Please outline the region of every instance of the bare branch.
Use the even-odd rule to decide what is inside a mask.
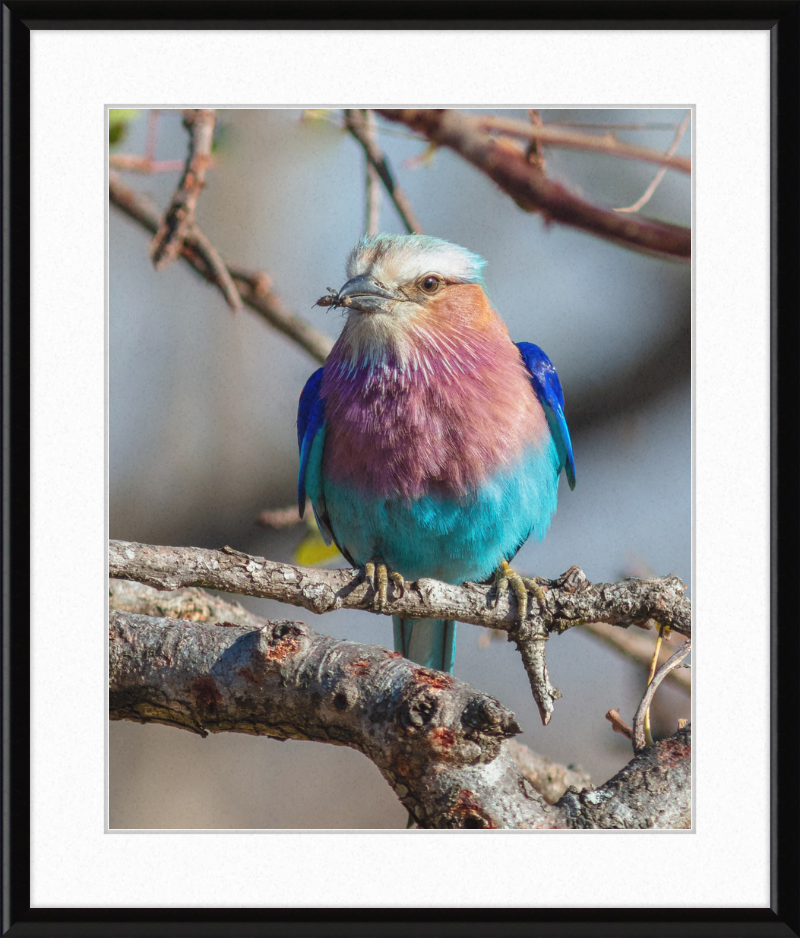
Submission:
[[[180,171],[185,165],[185,160],[172,160],[154,161],[145,156],[129,154],[110,154],[109,159],[109,167],[120,171],[137,173],[146,175]]]
[[[376,236],[380,230],[381,191],[380,178],[376,169],[369,157],[365,153],[366,176],[366,196],[365,233],[371,237]],[[376,123],[374,111],[367,110],[362,112],[364,117],[363,132],[364,136],[372,145],[376,145]]]
[[[645,728],[645,717],[649,710],[654,694],[661,682],[668,673],[678,667],[691,650],[691,639],[689,638],[668,660],[659,670],[647,687],[634,717],[633,734],[634,751],[638,753],[647,746]]]
[[[475,124],[483,130],[494,131],[519,138],[535,140],[545,145],[588,152],[595,152],[625,159],[654,163],[686,173],[691,173],[691,161],[688,157],[674,156],[674,149],[665,153],[645,147],[620,141],[614,134],[607,132],[601,135],[574,133],[535,123],[530,124],[515,119],[489,115],[481,115],[474,118]]]
[[[606,719],[611,723],[614,732],[623,735],[631,741],[633,738],[633,732],[630,726],[623,721],[620,716],[618,710],[612,709],[606,713]]]
[[[274,599],[320,613],[346,608],[417,618],[447,619],[506,631],[520,652],[543,723],[549,723],[554,703],[562,694],[550,683],[545,660],[545,643],[553,632],[559,633],[588,621],[603,621],[626,627],[634,625],[648,629],[653,618],[688,636],[691,629],[691,610],[678,577],[626,580],[616,584],[591,584],[577,566],[555,581],[539,580],[544,603],[530,603],[526,619],[520,619],[517,604],[510,591],[468,583],[459,587],[426,578],[409,584],[398,594],[395,590],[383,610],[376,609],[376,591],[361,574],[346,570],[311,569],[273,562],[226,548],[220,551],[197,548],[159,547],[121,541],[109,542],[109,576],[135,580],[163,590],[197,586]]]
[[[189,148],[184,172],[160,227],[151,245],[151,256],[157,271],[179,257],[184,240],[194,224],[196,204],[204,184],[205,175],[211,160],[211,151],[216,115],[213,109],[186,109],[184,113],[184,124],[189,134]]]
[[[212,272],[214,281],[219,287],[229,306],[235,310],[242,308],[242,300],[230,274],[221,257],[209,240],[200,230],[195,223],[191,230],[191,245],[200,255]]]
[[[411,618],[442,618],[510,632],[518,626],[516,600],[510,590],[497,595],[494,586],[469,583],[459,586],[425,578],[407,584],[403,592],[391,592],[384,610],[375,609],[376,592],[358,571],[299,567],[246,554],[229,548],[218,550],[189,547],[154,546],[112,539],[109,543],[109,572],[112,577],[134,580],[164,590],[195,586],[278,600],[320,614],[343,608]],[[577,566],[555,580],[538,579],[546,603],[540,608],[531,601],[526,622],[541,618],[549,633],[560,633],[587,622],[606,622],[625,628],[633,625],[648,630],[653,619],[688,637],[691,633],[691,606],[680,578],[673,575],[659,578],[629,578],[616,583],[591,584]]]
[[[688,261],[691,254],[691,231],[685,227],[624,215],[597,206],[578,197],[563,185],[552,180],[542,173],[532,172],[524,153],[508,141],[494,138],[480,126],[479,121],[455,110],[394,110],[378,109],[378,113],[391,120],[403,123],[421,133],[429,140],[452,149],[492,179],[525,211],[542,213],[546,219],[573,226],[639,252],[676,260]],[[522,122],[528,135],[539,131]]]
[[[512,753],[508,738],[520,731],[513,714],[492,698],[444,674],[416,666],[395,652],[321,636],[300,621],[262,622],[244,612],[250,622],[216,625],[183,619],[163,619],[131,612],[110,612],[110,718],[162,723],[199,733],[236,732],[285,738],[318,740],[359,749],[372,760],[421,827],[520,828],[687,826],[688,778],[675,771],[656,793],[636,800],[635,791],[663,760],[658,745],[629,764],[627,786],[616,776],[596,794],[571,788],[554,807],[548,804],[519,766],[521,752]],[[112,601],[135,607],[137,590],[112,583]],[[212,598],[195,591],[182,597],[192,614]],[[167,607],[177,612],[176,597],[168,598]],[[689,763],[687,746],[682,762]]]
[[[249,612],[238,603],[230,602],[196,588],[165,592],[156,590],[143,584],[122,580],[110,579],[109,584],[109,605],[111,610],[134,613],[166,620],[181,619],[190,622],[227,626],[236,625],[250,630],[263,629],[270,625],[268,621]],[[555,803],[571,784],[583,787],[590,785],[590,777],[579,767],[562,765],[534,752],[528,747],[515,741],[509,741],[510,755],[522,774],[526,776],[549,804]],[[170,623],[163,622],[162,627]]]
[[[227,269],[239,286],[238,292],[244,304],[275,328],[298,344],[313,358],[320,362],[324,362],[333,344],[332,340],[309,323],[286,308],[277,294],[271,289],[269,276],[263,272],[251,271],[234,264],[228,264]],[[111,203],[146,230],[152,232],[157,231],[159,226],[159,211],[151,201],[120,181],[114,173],[109,174],[109,195]],[[181,249],[180,257],[207,280],[222,289],[213,272],[203,257],[203,247],[196,241],[197,225],[187,237]]]
[[[374,138],[370,134],[367,122],[357,111],[345,110],[346,128],[362,147],[369,162],[375,169],[394,205],[408,233],[422,233],[423,230],[404,191],[396,182],[387,160]]]

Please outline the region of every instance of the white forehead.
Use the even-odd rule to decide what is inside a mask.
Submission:
[[[447,279],[469,282],[482,282],[481,272],[485,262],[481,257],[460,246],[439,239],[421,235],[379,235],[373,238],[365,237],[360,241],[349,255],[346,266],[347,278],[368,274],[386,285],[399,285],[415,281],[427,273],[437,273]]]

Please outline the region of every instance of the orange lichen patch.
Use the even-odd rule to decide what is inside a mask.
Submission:
[[[449,675],[443,672],[431,669],[421,668],[415,669],[414,677],[416,684],[424,684],[439,689],[449,689],[454,683],[454,679]]]
[[[345,666],[347,670],[356,675],[362,675],[366,673],[370,670],[371,666],[365,659],[360,659],[349,663]]]
[[[268,647],[264,653],[265,658],[274,661],[281,661],[297,653],[300,647],[299,636],[296,634],[288,634],[281,637],[278,642]]]
[[[455,734],[450,730],[442,727],[438,727],[431,732],[430,737],[432,745],[436,748],[441,750],[450,749],[455,744],[456,738]]]
[[[386,651],[386,655],[387,657],[396,658],[402,658],[404,657],[401,653],[397,652],[392,652]]]
[[[260,681],[249,667],[243,667],[238,670],[238,674],[245,679],[248,683],[253,684],[259,684]]]
[[[219,691],[214,680],[210,676],[196,678],[191,685],[191,690],[199,707],[206,709],[215,709],[222,699],[222,696]]]
[[[658,743],[657,756],[659,765],[665,768],[673,768],[691,758],[691,747],[677,739],[671,738]]]

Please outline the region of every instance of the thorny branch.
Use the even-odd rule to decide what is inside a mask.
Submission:
[[[383,613],[412,618],[448,619],[505,631],[520,651],[544,725],[548,724],[559,691],[550,684],[543,651],[549,636],[588,622],[606,622],[626,628],[632,625],[647,629],[653,619],[688,637],[691,633],[691,608],[680,579],[674,576],[649,579],[630,579],[611,584],[591,584],[576,566],[555,581],[539,580],[544,602],[530,601],[527,618],[519,621],[515,597],[508,591],[497,592],[494,587],[469,583],[457,586],[422,578],[399,592],[393,589]],[[244,554],[227,547],[220,551],[198,548],[161,547],[114,540],[109,542],[109,574],[113,577],[134,580],[164,590],[195,586],[274,599],[320,613],[345,608],[375,612],[375,589],[357,572],[298,567]]]
[[[229,263],[226,268],[238,285],[238,292],[244,304],[260,316],[273,327],[295,342],[317,361],[324,362],[333,344],[332,340],[303,319],[287,309],[278,295],[271,289],[269,276],[261,272],[254,271]],[[155,233],[159,228],[160,216],[157,208],[150,200],[122,182],[114,173],[109,173],[109,196],[111,203],[129,217],[147,230]],[[180,251],[181,258],[211,283],[223,290],[216,277],[213,267],[205,258],[205,238],[198,239],[198,228],[196,224],[186,237]]]
[[[112,584],[110,622],[110,718],[163,723],[200,733],[229,732],[323,741],[358,749],[373,761],[421,828],[673,828],[690,826],[690,730],[686,728],[642,753],[599,790],[570,788],[551,805],[532,781],[529,763],[537,757],[509,740],[520,730],[513,714],[495,699],[447,675],[416,666],[395,652],[321,636],[300,621],[265,622],[198,591],[164,598],[164,612],[185,618],[155,618],[159,602],[127,584]],[[211,617],[227,615],[223,625],[210,624]]]
[[[378,109],[378,113],[390,120],[403,123],[438,145],[449,147],[488,176],[525,211],[543,213],[545,218],[575,227],[640,252],[676,260],[689,260],[691,253],[691,232],[688,228],[615,212],[595,205],[579,197],[562,184],[531,168],[525,153],[509,141],[495,138],[485,130],[480,118],[468,116],[456,110],[444,109],[412,109],[398,110]],[[527,137],[538,136],[547,129],[519,122]],[[660,154],[657,162],[678,159]]]
[[[362,147],[369,162],[374,168],[392,201],[408,233],[422,233],[423,230],[404,191],[397,183],[386,158],[369,129],[368,120],[358,110],[345,110],[345,122],[347,129]]]

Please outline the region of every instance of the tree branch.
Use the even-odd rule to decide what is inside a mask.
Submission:
[[[387,159],[371,134],[367,121],[356,110],[345,110],[345,127],[362,147],[369,163],[373,166],[392,201],[408,233],[422,233],[423,230],[404,191],[396,182]]]
[[[309,355],[320,363],[324,362],[333,344],[332,340],[309,323],[287,309],[280,298],[270,287],[270,280],[267,274],[227,263],[227,270],[238,285],[238,292],[244,304],[260,316],[268,323],[303,348]],[[155,233],[160,225],[160,213],[151,201],[120,181],[115,174],[109,173],[109,201],[128,217],[150,232]],[[196,224],[184,240],[180,253],[181,258],[208,281],[224,291],[217,279],[213,270],[203,257],[203,246],[196,237],[198,230]]]
[[[570,788],[556,805],[549,805],[519,766],[507,740],[520,731],[513,714],[493,698],[439,672],[424,669],[385,649],[326,638],[299,621],[264,622],[253,628],[253,617],[239,607],[228,615],[249,620],[244,626],[229,621],[219,625],[112,610],[110,614],[110,718],[162,723],[200,733],[233,732],[329,742],[358,749],[373,761],[418,823],[423,827],[522,828],[687,826],[689,822],[688,743],[674,737],[645,752],[596,793]],[[194,619],[205,615],[213,604],[222,613],[223,602],[202,594],[165,601],[173,613],[183,602]],[[135,607],[138,590],[112,583],[112,600]],[[646,785],[646,797],[637,797],[637,789]]]
[[[533,141],[543,145],[588,152],[594,152],[625,159],[654,163],[686,173],[691,173],[691,158],[674,155],[674,148],[664,153],[649,148],[619,140],[614,134],[607,131],[601,135],[570,132],[535,121],[530,124],[516,119],[490,115],[480,115],[473,118],[476,127],[488,131],[494,131],[510,136]]]
[[[524,153],[507,141],[492,137],[481,125],[481,120],[450,109],[428,110],[416,109],[396,110],[378,109],[378,113],[390,120],[406,124],[436,144],[450,148],[487,175],[525,211],[543,213],[545,218],[575,227],[637,251],[674,260],[689,260],[691,253],[691,231],[684,227],[624,214],[601,208],[578,197],[563,185],[532,169]],[[540,135],[540,129],[520,122],[526,136]],[[660,162],[666,158],[661,153]]]
[[[183,123],[189,134],[189,146],[184,171],[159,229],[151,245],[151,254],[154,265],[158,270],[168,265],[179,255],[184,240],[194,224],[196,204],[205,183],[205,175],[211,160],[211,152],[216,113],[211,109],[186,109]]]
[[[495,587],[469,583],[457,586],[426,578],[407,584],[399,595],[394,589],[384,610],[376,610],[376,592],[359,572],[303,568],[255,557],[227,548],[220,551],[198,548],[161,547],[113,540],[109,544],[109,576],[138,581],[163,590],[197,586],[274,599],[321,614],[343,607],[406,617],[448,619],[505,631],[519,649],[543,723],[547,724],[560,693],[550,682],[543,654],[548,636],[591,621],[649,628],[652,618],[687,636],[691,633],[691,608],[679,578],[630,579],[613,584],[591,584],[576,566],[555,581],[539,580],[544,602],[530,602],[526,619],[518,619],[517,603],[510,590],[496,591]]]

